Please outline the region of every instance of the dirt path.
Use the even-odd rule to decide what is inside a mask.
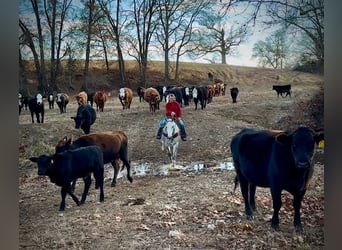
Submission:
[[[66,211],[62,214],[58,210],[60,199],[60,189],[45,178],[37,176],[35,165],[28,161],[28,157],[53,152],[56,142],[65,135],[77,138],[82,132],[73,128],[74,124],[70,117],[76,113],[76,103],[68,105],[66,114],[59,114],[58,110],[46,110],[45,124],[31,124],[28,110],[19,117],[19,142],[21,147],[19,160],[20,249],[33,249],[41,248],[56,249],[232,249],[275,249],[321,249],[324,245],[323,231],[324,221],[324,174],[322,162],[317,162],[313,181],[303,205],[303,220],[305,232],[302,236],[293,235],[291,197],[285,192],[283,196],[284,202],[280,217],[281,232],[271,232],[268,221],[272,213],[270,196],[268,189],[258,189],[257,193],[259,210],[254,221],[246,221],[243,212],[242,198],[239,190],[232,195],[234,171],[216,169],[217,164],[231,160],[229,144],[232,136],[243,127],[286,129],[287,123],[280,126],[278,122],[293,112],[293,108],[311,99],[320,87],[319,83],[294,85],[292,98],[277,98],[276,93],[267,86],[249,86],[241,87],[237,104],[232,104],[229,95],[216,97],[206,110],[195,110],[193,105],[183,108],[184,117],[188,134],[188,142],[181,142],[177,163],[182,166],[189,166],[200,163],[208,167],[201,172],[173,171],[167,176],[146,175],[142,177],[134,176],[134,181],[131,185],[125,177],[119,179],[117,187],[110,188],[111,170],[106,167],[105,203],[98,203],[98,191],[92,188],[84,206],[76,207],[72,200],[68,198]],[[150,114],[147,103],[139,103],[138,98],[134,98],[130,111],[123,111],[117,98],[112,96],[104,109],[104,113],[99,113],[96,122],[90,131],[121,130],[126,132],[129,138],[129,149],[130,159],[135,167],[146,163],[153,171],[162,166],[165,158],[161,151],[161,144],[155,137],[156,130],[164,109],[164,102],[155,115]],[[83,184],[79,181],[76,192],[81,195]]]

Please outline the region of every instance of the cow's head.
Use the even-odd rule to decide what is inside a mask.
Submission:
[[[43,103],[43,97],[40,93],[36,95],[36,101],[38,105],[42,105]]]
[[[316,133],[312,129],[305,127],[300,127],[293,132],[288,134],[287,133],[283,133],[276,136],[276,141],[282,144],[290,145],[293,158],[296,168],[304,169],[311,167],[311,161],[314,154],[315,144],[317,145],[324,137],[324,132]]]
[[[121,99],[125,98],[125,88],[120,88],[119,91],[119,96]]]
[[[69,149],[72,142],[72,137],[68,139],[66,135],[64,138],[59,141],[58,142],[55,148],[56,153],[62,152]]]
[[[38,175],[47,175],[49,174],[49,170],[51,169],[54,163],[53,157],[48,155],[41,155],[38,157],[33,157],[29,158],[32,162],[36,162],[38,166]]]
[[[77,114],[77,116],[75,117],[71,117],[71,120],[72,118],[75,122],[75,128],[78,129],[79,129],[84,122],[85,120],[85,118],[83,118],[82,114]]]

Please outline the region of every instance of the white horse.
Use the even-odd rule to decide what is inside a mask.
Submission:
[[[180,136],[180,132],[179,128],[175,122],[173,118],[167,118],[167,122],[163,129],[163,130],[161,138],[162,148],[162,152],[166,147],[169,158],[172,162],[172,166],[175,166],[178,149],[181,137]]]

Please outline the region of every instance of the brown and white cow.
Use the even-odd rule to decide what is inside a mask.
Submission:
[[[125,87],[119,89],[119,94],[118,96],[124,110],[126,109],[130,109],[130,107],[133,97],[133,93],[132,89]]]
[[[76,98],[78,105],[87,104],[88,98],[87,93],[84,91],[80,92],[77,96],[76,94]]]
[[[144,100],[149,103],[150,108],[150,112],[153,114],[155,113],[156,109],[159,109],[159,104],[161,100],[160,94],[159,94],[158,90],[152,87],[150,87],[146,89],[144,95]]]
[[[96,110],[102,112],[103,112],[104,106],[108,98],[107,94],[103,91],[98,91],[95,93],[93,98],[96,105]]]

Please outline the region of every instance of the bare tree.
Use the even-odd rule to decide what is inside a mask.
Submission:
[[[41,6],[39,5],[39,1],[35,0],[30,0],[30,6],[34,14],[35,19],[35,23],[34,27],[29,28],[27,24],[21,18],[19,21],[19,26],[22,32],[21,40],[23,44],[27,46],[31,51],[34,59],[36,71],[38,82],[38,88],[37,90],[45,94],[48,92],[48,84],[46,78],[45,60],[44,47],[44,39],[42,30],[41,15]],[[37,46],[36,40],[38,40],[38,44]]]
[[[284,64],[286,59],[289,54],[289,49],[290,45],[286,43],[285,36],[286,38],[286,32],[284,29],[280,29],[273,34],[267,37],[265,41],[259,41],[254,44],[252,57],[259,58],[259,61],[262,66],[270,66],[275,69],[283,69]]]
[[[44,9],[45,15],[49,29],[50,33],[50,86],[49,91],[57,90],[58,88],[56,84],[56,80],[58,73],[59,75],[60,68],[62,36],[65,18],[66,18],[67,12],[71,5],[72,0],[63,0],[60,4],[57,0],[50,1],[44,0]]]
[[[183,8],[184,12],[184,16],[179,19],[180,26],[175,32],[174,40],[173,43],[175,44],[176,56],[175,78],[175,82],[179,82],[179,65],[180,57],[185,54],[193,50],[193,47],[189,46],[192,40],[193,36],[194,23],[197,19],[197,17],[204,14],[203,9],[208,8],[212,1],[200,0],[196,0],[198,1],[193,1],[185,2]]]
[[[117,54],[119,67],[119,71],[122,83],[127,84],[124,59],[121,44],[121,28],[124,26],[125,20],[121,20],[122,15],[121,14],[122,10],[121,5],[121,0],[116,0],[116,2],[112,0],[98,0],[101,9],[104,14],[107,18],[110,28],[109,30],[111,34],[112,38],[116,45]],[[114,13],[113,14],[111,10],[112,8],[113,7],[114,11]],[[114,3],[115,7],[113,6],[112,5]]]
[[[132,15],[134,19],[130,24],[130,29],[134,30],[133,34],[126,38],[133,52],[128,51],[128,54],[136,59],[139,65],[140,81],[143,86],[147,87],[146,82],[146,75],[148,59],[148,53],[151,40],[154,31],[156,27],[156,23],[154,20],[154,16],[156,12],[157,0],[133,0],[133,6]]]
[[[318,65],[323,68],[324,60],[324,0],[238,0],[239,3],[245,4],[247,3],[254,7],[254,10],[252,16],[256,19],[262,16],[262,22],[267,25],[283,24],[288,27],[291,27],[295,30],[305,33],[307,38],[311,41],[315,50],[314,54],[317,60]]]
[[[202,15],[200,22],[199,20],[200,27],[194,35],[193,43],[197,50],[192,53],[196,56],[201,56],[210,54],[219,55],[222,64],[226,64],[226,57],[234,52],[234,49],[244,42],[250,33],[249,26],[250,19],[247,17],[242,21],[238,22],[229,15],[230,11],[235,13],[237,12],[233,7],[233,5],[226,6],[226,9],[218,8],[222,5],[215,5],[208,9],[205,15]],[[243,11],[239,14],[233,14],[243,16]]]

